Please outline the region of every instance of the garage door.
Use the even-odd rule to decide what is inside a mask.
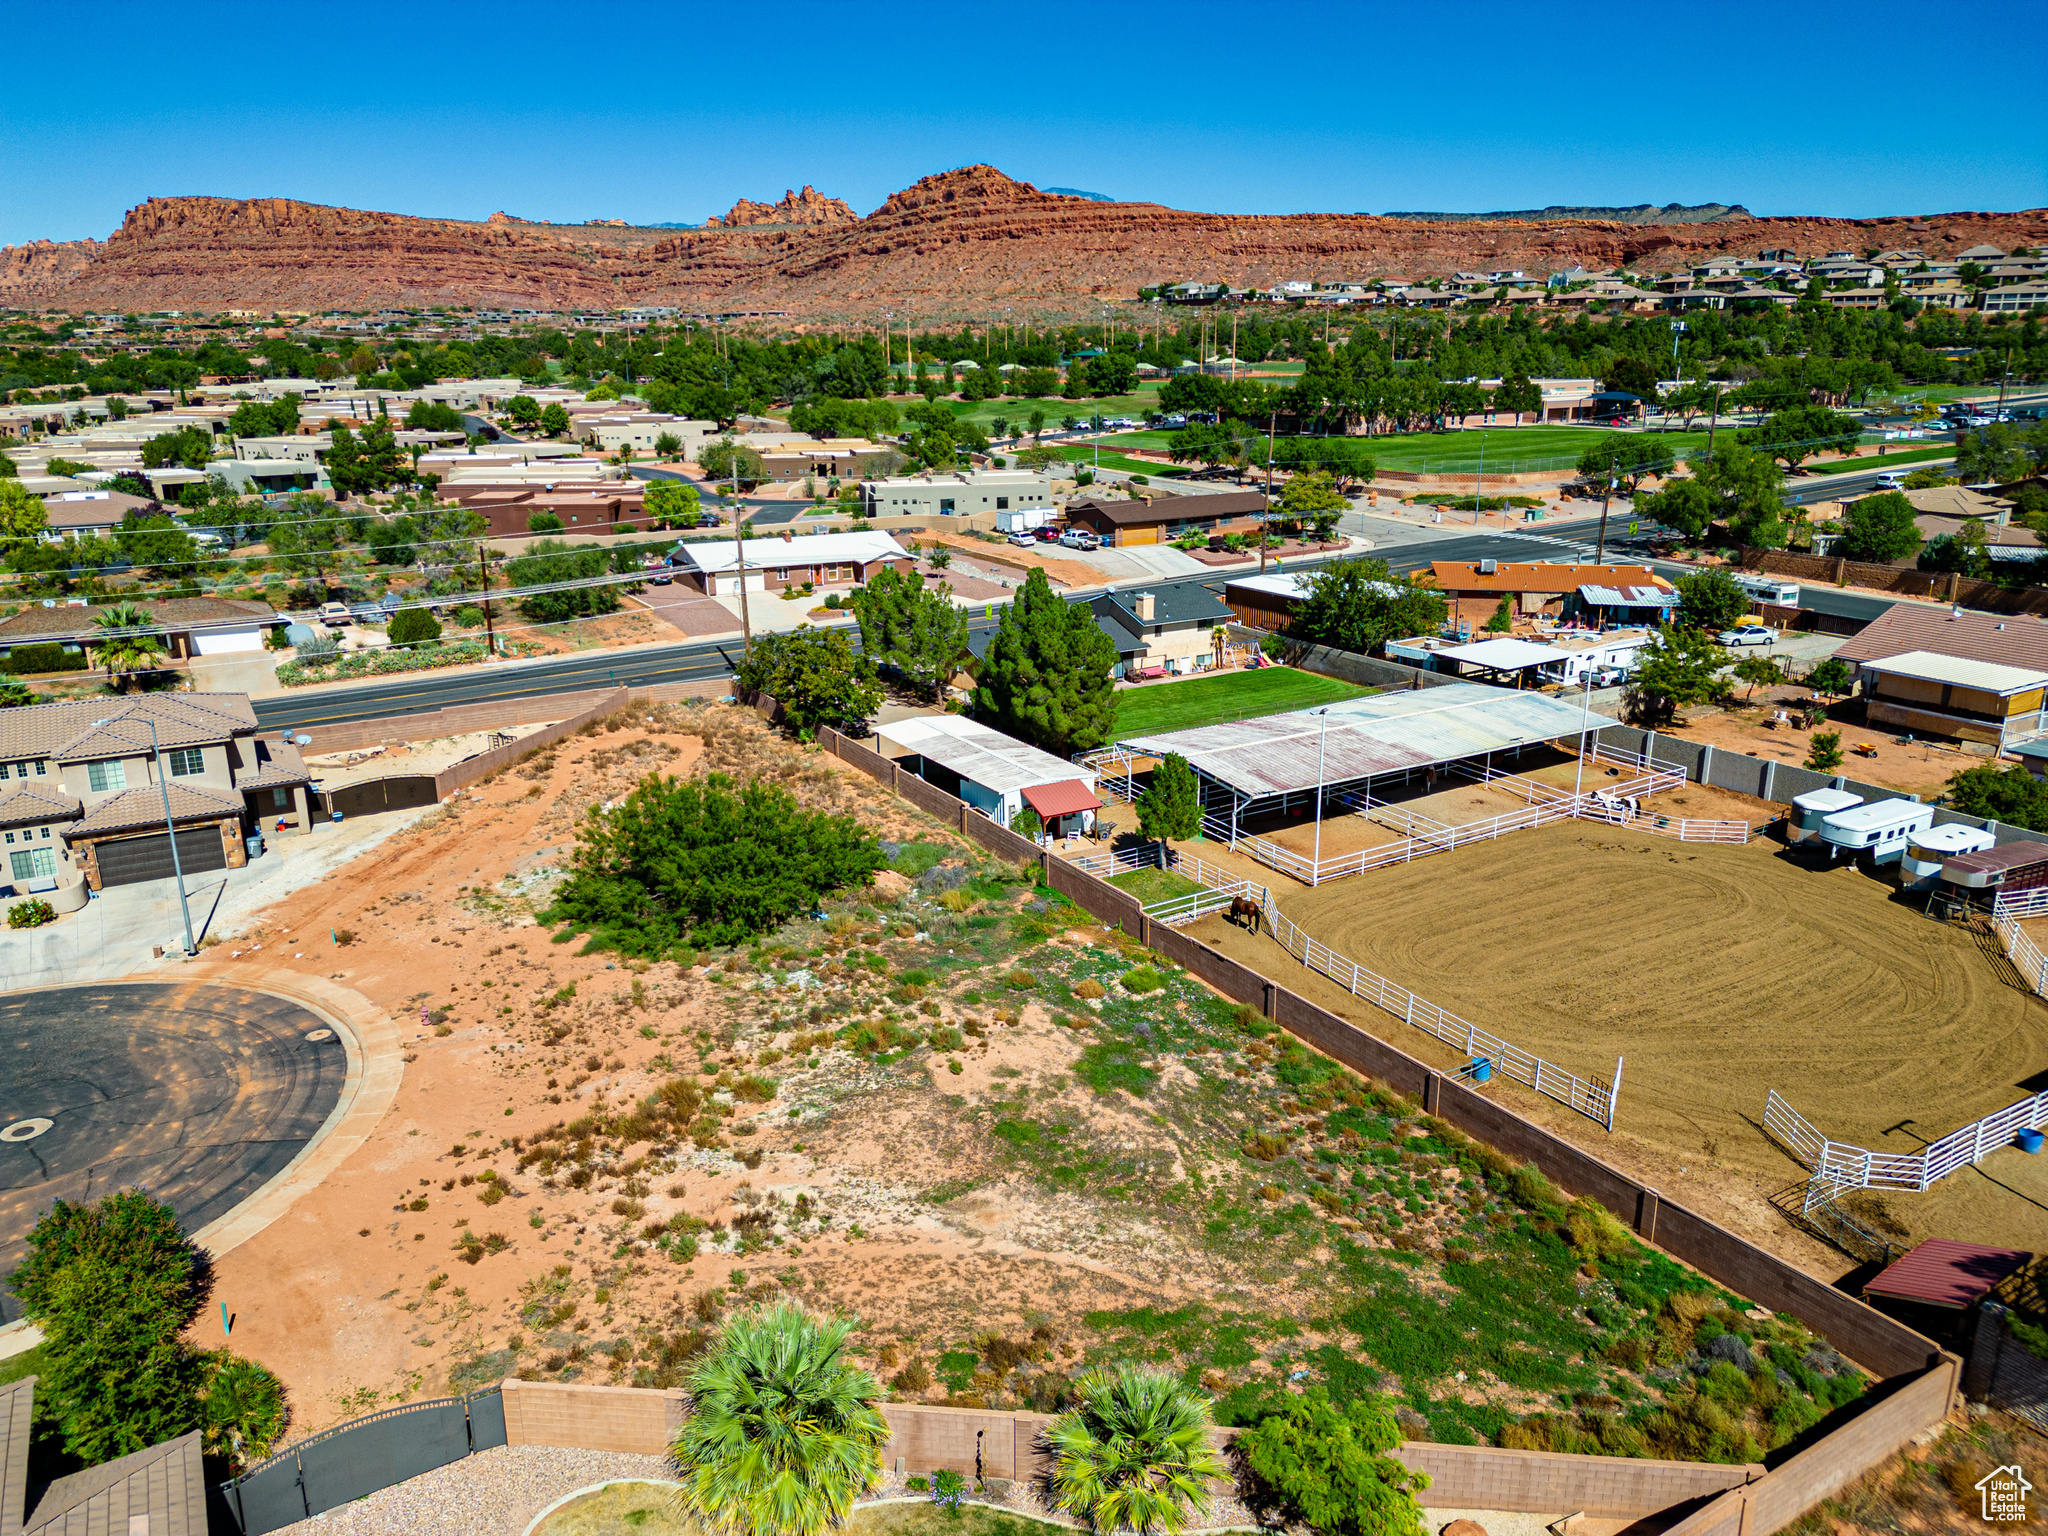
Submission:
[[[263,634],[260,627],[199,634],[193,637],[197,654],[204,656],[262,651],[263,645]]]
[[[106,841],[97,845],[96,856],[103,888],[171,877],[174,872],[169,836],[159,835]],[[226,852],[219,828],[210,826],[179,831],[178,835],[178,858],[186,875],[226,869]]]

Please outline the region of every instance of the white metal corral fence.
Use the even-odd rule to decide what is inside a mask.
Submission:
[[[1264,913],[1272,934],[1292,956],[1363,1000],[1461,1050],[1470,1059],[1487,1061],[1492,1069],[1612,1129],[1623,1067],[1620,1058],[1612,1081],[1582,1078],[1520,1048],[1359,965],[1308,935],[1269,902]]]
[[[2048,914],[2048,886],[2001,893],[1993,899],[1993,926],[2002,948],[2017,971],[2036,995],[2048,995],[2048,956],[2021,926],[2023,920]]]
[[[1841,1189],[1878,1188],[1924,1191],[1940,1178],[1976,1163],[1992,1152],[2013,1145],[2020,1130],[2040,1130],[2048,1121],[2048,1093],[2032,1095],[1911,1153],[1877,1152],[1828,1139],[1773,1090],[1768,1094],[1763,1127],[1813,1173],[1813,1183],[1827,1187],[1820,1193],[1826,1197]]]

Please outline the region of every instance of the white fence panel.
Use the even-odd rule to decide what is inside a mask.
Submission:
[[[2010,1145],[2021,1130],[2040,1130],[2048,1120],[2048,1093],[2033,1095],[1945,1136],[1914,1153],[1876,1152],[1827,1139],[1772,1090],[1767,1098],[1763,1127],[1813,1173],[1816,1181],[1840,1188],[1885,1188],[1924,1191],[1941,1178]]]

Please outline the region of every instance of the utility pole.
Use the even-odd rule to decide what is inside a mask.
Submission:
[[[1479,523],[1483,515],[1483,472],[1484,432],[1480,435],[1478,466],[1475,482],[1475,526]]]
[[[495,656],[495,636],[492,609],[490,598],[490,578],[486,557],[480,543],[475,546],[478,553],[481,583],[484,594],[484,609],[487,625],[487,655]]]
[[[1260,574],[1264,574],[1267,562],[1267,533],[1270,521],[1273,487],[1274,438],[1277,417],[1275,413],[1269,412],[1269,431],[1266,470],[1266,507],[1261,519],[1260,560]]]
[[[1714,391],[1711,408],[1709,435],[1706,447],[1707,456],[1711,458],[1713,450],[1713,444],[1718,418],[1718,405],[1722,386],[1716,385]]]
[[[743,654],[751,655],[751,637],[750,614],[746,577],[746,558],[744,550],[743,509],[739,503],[738,487],[739,447],[734,447],[732,461],[732,493],[738,580],[743,630]]]
[[[188,903],[182,877],[182,867],[177,842],[177,832],[168,793],[168,785],[154,715],[146,716],[149,724],[158,780],[161,792],[185,934],[185,950],[188,955],[196,954],[196,943],[194,939]]]
[[[1611,458],[1609,477],[1604,491],[1596,552],[1596,565],[1604,565],[1604,546],[1607,527],[1609,502],[1617,486],[1616,469],[1617,460]]]

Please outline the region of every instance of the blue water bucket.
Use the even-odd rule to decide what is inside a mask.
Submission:
[[[1493,1074],[1493,1065],[1489,1058],[1477,1057],[1468,1065],[1468,1076],[1472,1082],[1482,1084],[1488,1082]]]
[[[2021,1129],[2015,1136],[2016,1145],[2024,1152],[2037,1155],[2043,1151],[2044,1136],[2042,1131],[2034,1129]]]

